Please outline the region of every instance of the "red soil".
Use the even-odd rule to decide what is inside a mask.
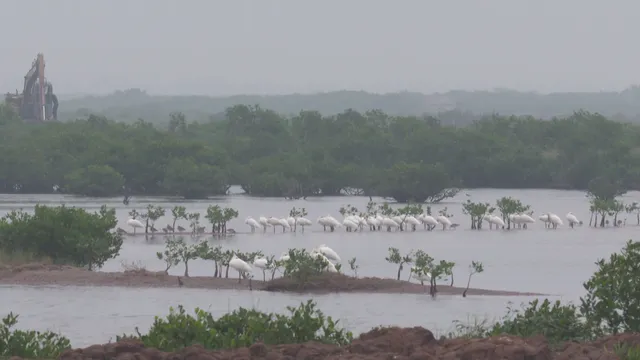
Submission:
[[[487,360],[491,359],[514,360],[530,359],[535,360],[595,359],[602,360],[618,359],[613,349],[620,344],[631,346],[640,346],[640,334],[623,334],[605,338],[589,343],[567,343],[553,351],[544,338],[521,338],[510,336],[502,336],[483,339],[466,339],[436,340],[430,331],[420,327],[413,328],[378,328],[362,335],[348,346],[342,347],[311,342],[306,343],[270,346],[257,343],[248,348],[217,351],[206,350],[199,345],[191,346],[175,353],[167,353],[145,347],[137,341],[126,341],[101,345],[96,345],[83,349],[70,350],[62,354],[59,359],[66,360],[114,359],[118,360],[133,359],[146,360],[175,359],[270,359],[274,360],[281,359],[384,359],[405,360],[432,359],[453,360],[462,359]]]
[[[390,279],[372,278],[356,278],[339,274],[328,273],[310,279],[303,287],[289,278],[281,278],[265,282],[253,280],[250,285],[249,280],[243,280],[240,284],[237,279],[230,278],[198,277],[181,277],[168,275],[163,272],[151,272],[144,270],[133,270],[121,272],[95,272],[69,266],[34,264],[16,266],[0,266],[0,284],[9,285],[26,285],[91,286],[146,287],[179,287],[181,282],[183,287],[192,288],[221,289],[232,289],[259,290],[281,292],[328,293],[334,292],[387,293],[411,293],[415,294],[428,293],[428,287],[418,284]],[[523,293],[506,291],[475,289],[470,289],[467,295],[498,295],[502,296],[523,295],[537,296],[543,294]],[[441,285],[437,285],[438,293],[444,295],[460,295],[465,289]]]
[[[265,283],[262,289],[266,291],[300,292],[311,293],[348,292],[373,293],[413,293],[411,294],[429,293],[429,287],[406,281],[399,281],[394,279],[370,277],[356,278],[340,274],[330,273],[326,273],[320,276],[310,278],[305,284],[301,285],[290,278],[279,278]],[[470,288],[466,295],[523,296],[539,296],[543,294],[481,289],[472,289]],[[464,292],[464,288],[454,287],[438,284],[437,287],[438,294],[445,295],[460,295]]]

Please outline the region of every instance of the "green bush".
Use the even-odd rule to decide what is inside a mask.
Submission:
[[[598,269],[583,286],[587,293],[585,297],[581,298],[581,311],[594,329],[599,329],[604,333],[640,332],[640,270],[640,242],[633,242],[629,240],[621,252],[610,255],[609,260],[601,259],[596,262]]]
[[[71,347],[70,341],[65,337],[49,331],[44,332],[16,330],[12,328],[18,323],[18,316],[11,313],[2,319],[0,326],[0,357],[18,356],[24,358],[56,358],[64,351]]]
[[[118,225],[114,209],[108,209],[103,205],[98,213],[90,213],[83,209],[63,206],[53,207],[36,205],[33,215],[21,210],[11,212],[0,219],[0,250],[9,255],[16,253],[27,254],[33,254],[37,258],[49,258],[55,263],[86,267],[93,269],[101,266],[108,260],[117,256],[123,242],[123,237],[112,230]]]
[[[353,338],[352,333],[337,327],[338,322],[326,316],[318,309],[313,301],[309,300],[296,308],[292,307],[287,307],[289,314],[283,315],[262,312],[241,308],[216,319],[209,313],[199,308],[195,309],[195,317],[187,314],[181,305],[177,310],[170,308],[170,314],[164,319],[156,317],[153,325],[147,334],[141,334],[136,327],[136,336],[125,335],[116,339],[131,338],[138,338],[147,346],[166,351],[174,351],[195,344],[199,344],[208,349],[220,349],[244,347],[249,346],[258,341],[262,341],[266,344],[281,344],[302,343],[308,341],[315,341],[340,345],[349,344]]]
[[[544,335],[550,343],[554,344],[566,341],[585,341],[593,338],[593,331],[589,328],[575,305],[563,305],[560,301],[550,302],[547,298],[541,302],[536,299],[521,310],[513,308],[509,305],[507,314],[502,319],[502,321],[495,324],[488,330],[487,335],[491,336],[503,334],[508,334],[523,337],[530,337],[536,335]]]
[[[629,240],[621,252],[610,255],[609,260],[601,259],[596,262],[598,269],[584,285],[587,294],[579,300],[582,304],[578,307],[572,304],[564,305],[559,301],[551,302],[547,299],[541,302],[537,300],[531,302],[520,310],[509,307],[507,315],[497,323],[490,326],[485,321],[479,324],[467,325],[458,321],[455,322],[456,331],[449,333],[449,337],[479,337],[506,334],[524,337],[543,334],[552,344],[567,341],[585,341],[604,335],[640,331],[640,269],[637,265],[640,261],[640,243]]]
[[[288,253],[290,259],[283,262],[284,272],[283,271],[284,276],[295,280],[299,284],[303,285],[312,277],[323,273],[328,265],[327,261],[324,257],[315,256],[309,253],[304,249],[290,249]]]
[[[621,360],[640,360],[640,346],[633,346],[626,344],[621,343],[614,346],[613,351]]]

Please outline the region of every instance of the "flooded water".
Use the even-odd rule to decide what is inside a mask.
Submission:
[[[277,255],[290,248],[310,248],[324,243],[338,252],[343,260],[345,272],[350,273],[346,260],[356,256],[360,276],[393,277],[397,268],[384,260],[389,247],[397,247],[403,252],[421,248],[435,258],[457,262],[454,272],[458,286],[466,281],[468,264],[474,260],[483,262],[486,271],[473,277],[472,287],[545,293],[566,301],[576,301],[582,294],[582,283],[594,272],[596,260],[617,251],[640,230],[635,224],[635,215],[629,215],[628,226],[620,228],[596,229],[585,226],[572,229],[565,226],[555,230],[546,230],[540,222],[526,230],[508,231],[469,231],[470,221],[462,212],[461,203],[467,199],[492,202],[503,196],[512,196],[531,206],[536,215],[552,211],[562,217],[570,210],[585,222],[589,222],[588,202],[582,192],[536,190],[477,190],[464,193],[446,203],[433,206],[433,213],[446,206],[460,227],[455,231],[377,232],[348,233],[339,230],[334,233],[325,233],[315,224],[303,234],[274,233],[239,234],[230,239],[210,241],[231,249],[256,250]],[[190,310],[198,306],[220,315],[240,306],[257,308],[264,311],[283,312],[286,305],[294,305],[312,296],[256,292],[185,289],[128,289],[117,288],[0,286],[0,313],[20,313],[20,327],[57,330],[70,337],[75,347],[105,342],[119,334],[132,332],[136,326],[146,331],[156,315],[166,315],[169,307],[181,304]],[[366,331],[377,325],[424,326],[441,333],[451,330],[453,319],[471,323],[477,319],[494,319],[504,314],[508,302],[521,303],[532,299],[523,297],[440,297],[434,301],[425,295],[332,294],[313,297],[326,314],[333,316],[354,332]],[[363,209],[369,199],[362,197],[337,197],[290,201],[279,199],[256,199],[238,195],[209,201],[179,202],[154,198],[133,198],[128,206],[123,205],[120,198],[96,201],[92,199],[61,196],[22,196],[2,195],[0,199],[0,213],[20,208],[27,210],[37,203],[55,205],[63,203],[95,210],[104,203],[116,208],[121,227],[126,228],[128,213],[133,207],[141,211],[151,202],[169,209],[180,202],[188,211],[205,213],[209,204],[234,207],[241,215],[228,225],[238,231],[249,231],[243,220],[248,216],[287,216],[291,207],[306,208],[312,221],[322,215],[331,214],[339,219],[338,209],[347,203]],[[122,271],[122,263],[136,262],[150,270],[163,270],[163,265],[154,254],[164,248],[162,235],[147,239],[139,236],[127,238],[119,257],[108,262],[101,271]],[[212,263],[195,261],[189,264],[191,275],[213,275]],[[624,202],[639,201],[640,193],[629,193]],[[161,227],[172,222],[169,216],[155,223]],[[179,265],[171,274],[181,274],[185,269]]]

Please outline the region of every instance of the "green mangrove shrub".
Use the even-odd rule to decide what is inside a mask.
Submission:
[[[31,255],[36,258],[50,258],[54,263],[85,267],[91,270],[99,268],[108,260],[117,257],[123,242],[122,235],[115,231],[117,224],[115,209],[110,209],[103,205],[98,212],[90,212],[76,207],[36,205],[32,214],[21,210],[14,210],[0,219],[0,250],[9,255],[18,253]]]
[[[251,309],[241,308],[216,319],[208,312],[196,307],[195,316],[187,314],[184,308],[180,306],[176,309],[170,307],[170,314],[165,318],[156,317],[154,323],[147,334],[141,334],[136,327],[134,336],[125,335],[117,338],[118,341],[124,338],[138,338],[147,346],[166,351],[175,351],[195,344],[199,344],[208,349],[225,349],[243,347],[247,347],[259,341],[269,344],[285,344],[300,343],[311,341],[341,345],[349,344],[353,338],[352,333],[338,327],[338,320],[334,321],[330,316],[326,316],[316,307],[316,303],[310,300],[305,303],[301,303],[298,307],[287,307],[288,314],[284,315],[271,313],[266,313]]]
[[[10,312],[2,321],[0,325],[0,357],[6,357],[17,356],[23,358],[56,358],[64,351],[71,348],[70,340],[65,337],[50,331],[43,332],[33,331],[32,330],[26,331],[14,329],[18,322],[19,315],[15,315]]]
[[[601,259],[596,262],[598,269],[583,285],[586,292],[585,296],[580,298],[580,306],[569,304],[563,304],[559,301],[552,302],[547,299],[541,301],[535,300],[520,309],[508,308],[508,314],[497,323],[490,325],[485,322],[480,324],[466,325],[458,321],[454,322],[457,330],[448,335],[456,337],[479,337],[506,334],[524,337],[539,335],[545,336],[551,344],[567,341],[581,341],[590,340],[605,335],[640,331],[640,316],[638,311],[640,298],[640,269],[637,265],[640,260],[640,243],[629,240],[621,251],[610,255],[609,259]]]
[[[288,253],[289,259],[283,262],[284,271],[283,272],[284,276],[292,279],[301,285],[307,283],[311,277],[322,274],[330,264],[324,257],[318,256],[308,252],[304,249],[290,249]]]
[[[559,343],[565,341],[585,341],[590,340],[594,337],[594,333],[581,316],[576,306],[572,304],[563,304],[559,301],[552,302],[547,299],[540,301],[537,299],[532,301],[526,306],[521,309],[516,309],[510,306],[507,307],[508,311],[501,321],[495,324],[489,330],[487,335],[491,336],[503,334],[507,334],[525,337],[529,337],[537,335],[544,335],[551,344]]]

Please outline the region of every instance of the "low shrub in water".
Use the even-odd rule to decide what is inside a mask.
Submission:
[[[350,343],[353,338],[352,332],[337,328],[338,322],[327,316],[317,309],[315,303],[310,300],[296,308],[292,307],[287,307],[289,314],[285,315],[267,313],[241,308],[216,319],[209,312],[196,308],[195,317],[187,314],[182,306],[178,306],[177,310],[170,307],[170,313],[165,319],[156,317],[154,323],[147,334],[141,334],[136,327],[136,336],[125,335],[116,339],[131,338],[138,338],[147,346],[166,351],[175,351],[194,344],[199,344],[208,349],[221,349],[247,347],[259,341],[269,344],[288,344],[312,341],[342,345]]]

